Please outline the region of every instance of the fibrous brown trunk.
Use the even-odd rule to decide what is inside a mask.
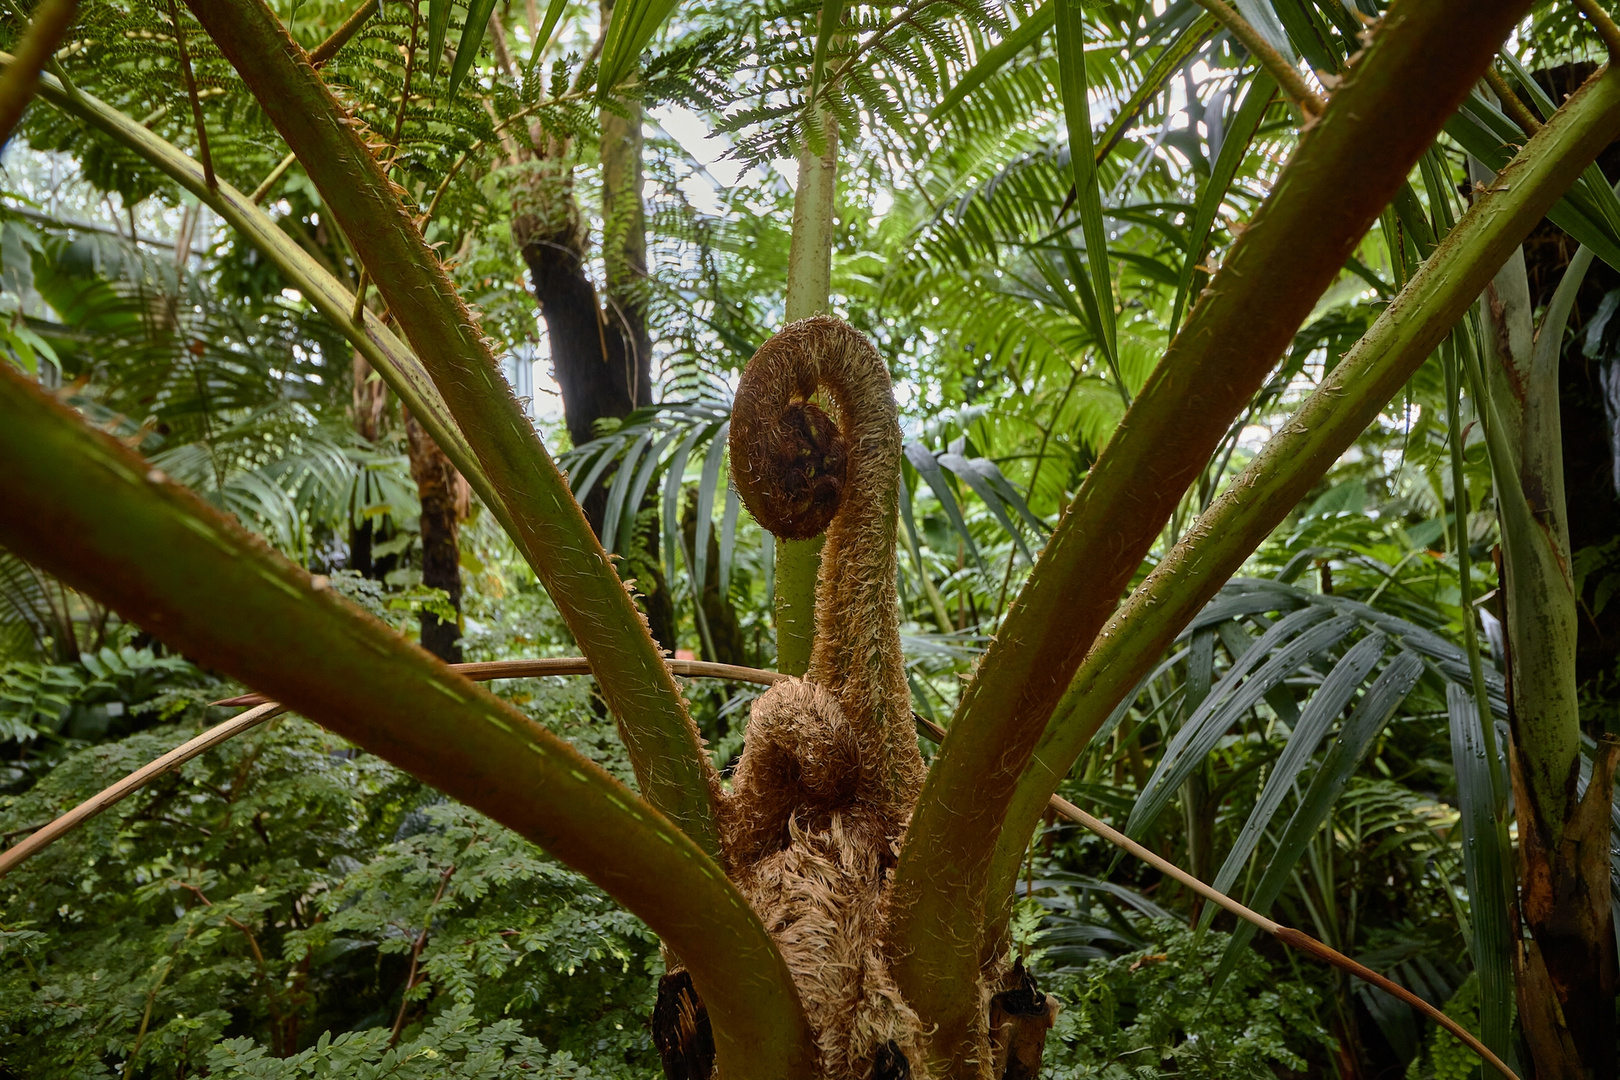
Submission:
[[[633,97],[600,112],[599,156],[602,167],[604,233],[603,254],[606,273],[605,320],[616,333],[620,353],[619,370],[625,380],[625,395],[637,408],[651,404],[651,343],[647,325],[647,292],[646,218],[643,197],[643,108]],[[604,34],[611,18],[612,3],[601,4],[601,23]]]
[[[646,339],[638,308],[617,307],[610,319],[603,312],[585,266],[587,238],[573,194],[571,175],[557,162],[537,158],[533,166],[524,212],[513,220],[514,237],[520,247],[547,330],[554,375],[560,389],[567,429],[576,447],[593,439],[597,420],[623,418],[635,408],[652,404],[649,348],[635,343]],[[651,580],[639,582],[653,638],[668,650],[675,644],[673,606],[658,563],[657,529],[648,530],[648,564],[655,569]],[[603,476],[584,499],[584,510],[592,528],[600,537],[611,476]]]
[[[650,359],[636,357],[633,346],[625,340],[623,320],[605,318],[586,266],[588,235],[573,189],[573,176],[559,157],[539,154],[527,164],[526,190],[511,229],[526,264],[547,330],[552,364],[562,397],[566,427],[576,447],[596,437],[596,421],[623,417],[640,404],[651,404]],[[593,528],[600,529],[602,509],[600,500],[586,500]]]
[[[1033,977],[1019,959],[1008,977],[1009,987],[991,997],[989,1023],[993,1056],[992,1075],[1003,1080],[1038,1080],[1048,1032],[1055,1022],[1059,1007],[1056,999],[1040,991]]]
[[[461,609],[462,587],[459,569],[459,521],[467,515],[471,490],[427,432],[407,410],[404,417],[412,476],[417,485],[421,507],[419,519],[423,550],[423,585],[445,591],[458,614]],[[459,622],[444,620],[424,609],[420,614],[420,642],[423,647],[448,663],[462,662]]]
[[[712,1028],[706,1009],[693,988],[690,973],[681,970],[664,975],[660,981],[651,1025],[654,1043],[660,1054],[666,1080],[709,1080],[714,1067],[715,1049]]]

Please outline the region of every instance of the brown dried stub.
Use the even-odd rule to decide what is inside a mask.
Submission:
[[[689,972],[678,970],[666,975],[660,980],[652,1022],[652,1034],[663,1064],[666,1080],[709,1080],[713,1073],[715,1050],[711,1023],[706,1009],[696,994]]]
[[[766,399],[778,396],[780,391],[763,386],[752,365],[740,381],[730,436],[736,483],[741,499],[761,525],[783,540],[807,540],[824,532],[839,507],[847,475],[848,446],[833,417],[809,399],[814,387],[797,388],[793,398],[778,406]]]

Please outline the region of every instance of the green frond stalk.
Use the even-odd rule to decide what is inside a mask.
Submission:
[[[830,299],[832,243],[836,221],[835,200],[838,178],[838,130],[836,120],[824,110],[818,110],[816,120],[822,124],[818,139],[807,135],[799,151],[784,317],[790,323],[827,311]],[[823,537],[803,541],[777,540],[774,605],[779,671],[802,677],[809,664],[814,634],[815,594]],[[836,13],[842,4],[829,3],[828,9]]]
[[[979,920],[964,913],[984,911],[990,862],[1013,794],[1048,720],[1141,561],[1237,415],[1247,406],[1315,303],[1529,5],[1522,0],[1406,2],[1395,3],[1376,37],[1301,144],[1091,470],[966,689],[952,727],[929,773],[897,870],[890,946],[900,987],[928,1025],[937,1025],[939,1054],[952,1063],[971,1053],[980,1016],[976,974],[1001,943],[981,939]]]
[[[1307,120],[1321,115],[1325,106],[1320,97],[1304,81],[1298,69],[1260,34],[1239,11],[1227,5],[1226,0],[1194,0],[1235,37],[1276,82],[1278,86]]]
[[[1501,535],[1501,607],[1507,644],[1511,771],[1519,839],[1520,888],[1515,897],[1532,941],[1519,962],[1518,994],[1521,1026],[1539,1075],[1600,1076],[1614,1063],[1614,942],[1609,858],[1612,785],[1598,778],[1612,768],[1614,748],[1600,746],[1589,789],[1577,799],[1581,762],[1581,705],[1576,668],[1579,613],[1566,505],[1559,372],[1567,320],[1590,258],[1584,249],[1571,261],[1540,327],[1536,326],[1523,250],[1516,251],[1492,282],[1480,310],[1482,330],[1468,356],[1481,409]],[[1477,176],[1493,188],[1511,179]]]
[[[513,540],[537,573],[596,673],[601,691],[617,720],[644,797],[687,831],[704,851],[719,855],[714,803],[719,784],[680,694],[645,624],[565,481],[506,383],[485,338],[433,250],[426,245],[412,213],[367,146],[361,132],[268,7],[258,0],[187,0],[194,13],[251,89],[322,195],[415,352],[423,362],[504,504]]]
[[[312,65],[318,68],[329,62],[361,30],[374,14],[379,13],[381,5],[370,0],[362,0],[346,20],[326,39],[310,52],[309,57]]]
[[[1561,326],[1543,339],[1536,336],[1527,273],[1521,251],[1492,281],[1476,355],[1484,399],[1481,403],[1502,541],[1502,580],[1513,717],[1525,793],[1555,849],[1566,818],[1580,756],[1580,715],[1575,664],[1578,617],[1564,490],[1558,372],[1563,335]]]
[[[228,672],[532,840],[586,875],[649,925],[685,961],[712,1018],[719,1060],[726,1076],[813,1077],[814,1047],[798,996],[782,958],[750,907],[705,852],[672,823],[559,738],[339,598],[324,582],[292,564],[111,437],[97,432],[6,365],[0,365],[0,498],[0,543],[106,603],[198,662]]]
[[[1620,130],[1620,72],[1610,70],[1571,96],[1464,216],[1364,336],[1111,619],[1065,693],[1019,784],[996,852],[992,898],[1010,892],[1027,842],[1047,801],[1111,711],[1168,648],[1178,634],[1400,390],[1473,303],[1517,245]]]

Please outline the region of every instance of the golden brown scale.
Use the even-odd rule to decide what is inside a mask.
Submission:
[[[731,427],[732,472],[744,502],[759,521],[781,537],[803,539],[827,530],[816,600],[816,639],[806,679],[780,682],[755,702],[727,807],[725,836],[730,870],[781,948],[818,1036],[824,1076],[832,1080],[869,1080],[876,1068],[889,1076],[903,1054],[918,1079],[918,1020],[895,988],[882,952],[889,878],[923,775],[902,664],[895,585],[900,434],[887,366],[864,336],[836,318],[818,317],[791,324],[765,344],[749,363],[739,386]],[[832,403],[833,417],[810,400],[819,392]]]

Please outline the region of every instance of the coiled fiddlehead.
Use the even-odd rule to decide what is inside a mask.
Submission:
[[[817,589],[814,648],[806,679],[833,693],[861,745],[863,767],[877,772],[889,798],[909,803],[922,776],[900,647],[895,579],[899,472],[902,443],[887,365],[864,335],[837,318],[819,316],[790,324],[758,350],[742,375],[734,406],[730,439],[733,475],[743,501],[761,524],[783,539],[805,539],[827,531]],[[832,405],[833,417],[811,400],[819,390]]]
[[[724,831],[730,871],[781,949],[816,1035],[827,1080],[856,1080],[907,1075],[922,1038],[919,1022],[893,982],[882,946],[891,869],[923,775],[901,657],[895,577],[901,438],[887,368],[867,338],[835,318],[818,317],[791,324],[765,344],[748,364],[739,386],[731,426],[732,471],[741,496],[755,517],[778,536],[800,540],[826,530],[816,597],[816,637],[806,678],[781,681],[755,702],[727,804]],[[831,414],[811,400],[819,391],[831,405]]]

